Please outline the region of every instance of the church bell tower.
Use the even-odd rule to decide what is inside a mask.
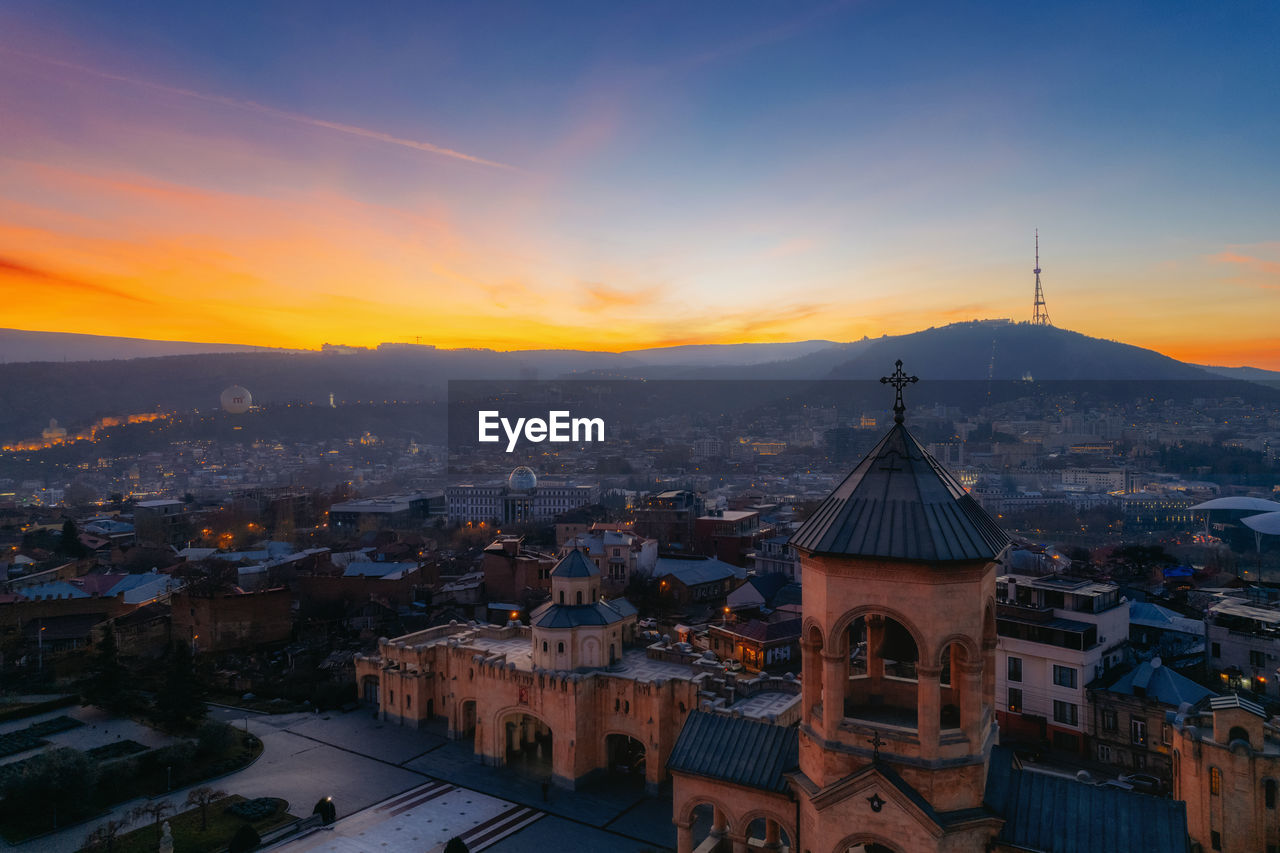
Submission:
[[[790,540],[800,554],[803,574],[803,684],[798,771],[793,778],[805,847],[814,851],[900,851],[982,849],[994,830],[982,804],[991,749],[995,742],[994,693],[996,567],[1009,541],[993,520],[906,428],[902,390],[918,379],[904,374],[900,360],[893,375],[880,380],[896,388],[895,424]]]

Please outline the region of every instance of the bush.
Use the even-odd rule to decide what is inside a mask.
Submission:
[[[221,722],[209,721],[200,726],[197,735],[197,749],[198,753],[205,756],[219,754],[228,748],[234,740],[235,732],[231,726]]]
[[[443,853],[469,853],[469,849],[460,837],[455,836],[448,841],[444,849]]]
[[[228,846],[228,853],[247,853],[256,849],[261,843],[261,839],[257,831],[249,824],[244,824],[234,834]]]
[[[240,800],[227,807],[226,812],[249,821],[256,822],[274,815],[278,809],[279,803],[271,798],[257,798],[249,800]]]

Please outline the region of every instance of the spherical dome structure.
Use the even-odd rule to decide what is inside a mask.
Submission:
[[[519,466],[512,471],[508,480],[508,485],[511,491],[518,492],[530,492],[536,487],[537,481],[535,473],[528,466]]]
[[[244,414],[252,407],[252,395],[248,390],[239,385],[233,385],[224,390],[221,394],[220,399],[221,408],[231,414]]]

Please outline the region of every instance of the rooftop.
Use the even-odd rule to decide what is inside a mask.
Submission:
[[[959,483],[937,462],[902,424],[896,424],[792,537],[792,545],[812,553],[927,561],[993,560],[1010,543],[1006,535]]]
[[[777,793],[787,793],[790,789],[784,774],[798,767],[798,729],[790,726],[785,727],[745,718],[711,714],[695,710],[689,714],[667,763],[668,770],[707,777],[739,785]]]

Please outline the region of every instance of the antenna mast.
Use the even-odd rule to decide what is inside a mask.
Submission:
[[[1038,325],[1051,326],[1052,324],[1048,314],[1041,283],[1040,276],[1041,270],[1038,255],[1038,229],[1036,229],[1035,244],[1036,248],[1035,253],[1036,258],[1034,271],[1035,277],[1035,289],[1032,325]]]

